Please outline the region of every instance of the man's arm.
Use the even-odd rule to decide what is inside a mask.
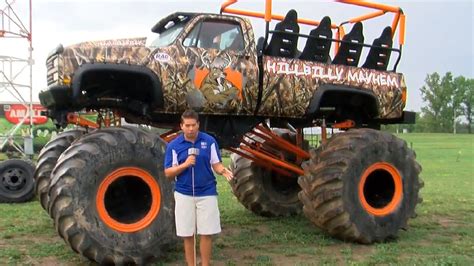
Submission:
[[[213,163],[212,167],[215,173],[222,175],[229,181],[233,179],[233,174],[229,169],[225,168],[221,162],[219,162],[214,164]]]
[[[167,168],[165,168],[164,172],[166,177],[171,180],[172,180],[186,169],[191,166],[195,164],[195,161],[196,159],[194,155],[191,155],[187,157],[186,161],[181,164]]]

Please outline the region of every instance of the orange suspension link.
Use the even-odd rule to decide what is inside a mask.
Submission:
[[[252,154],[244,152],[242,150],[235,148],[228,148],[228,150],[241,156],[250,160],[263,167],[271,170],[281,175],[289,177],[295,176],[293,174],[268,162],[262,160],[258,160],[256,157],[252,156]]]
[[[310,154],[306,151],[297,146],[272,132],[272,131],[260,125],[256,126],[256,130],[257,129],[268,136],[263,135],[254,130],[251,132],[253,133],[277,146],[277,147],[289,152],[295,154],[299,157],[301,157],[304,159],[308,159],[310,158]]]
[[[246,146],[241,145],[240,148],[245,151],[253,155],[258,159],[263,161],[267,161],[275,165],[283,168],[299,175],[303,175],[305,173],[304,172],[302,168],[291,163],[281,160],[276,159],[263,153],[259,151],[254,150]]]
[[[172,141],[174,139],[179,136],[180,129],[178,129],[174,128],[176,129],[171,129],[171,130],[160,135],[160,138],[164,141],[168,143]]]
[[[310,154],[308,152],[301,148],[303,141],[303,133],[302,129],[297,130],[296,145],[272,132],[270,128],[260,125],[259,125],[242,137],[240,148],[229,148],[230,151],[238,154],[245,158],[251,160],[260,166],[264,167],[285,176],[292,177],[303,175],[304,171],[299,165],[302,161],[310,158]],[[296,159],[291,162],[288,161],[284,158],[288,155],[295,155]]]
[[[100,125],[97,123],[82,117],[80,115],[73,113],[68,113],[67,116],[67,120],[69,124],[80,125],[78,126],[93,128],[100,128]]]
[[[351,128],[355,127],[355,122],[352,120],[348,120],[338,123],[336,123],[331,126],[332,128],[345,129]]]

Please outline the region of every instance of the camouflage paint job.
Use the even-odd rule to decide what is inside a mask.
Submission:
[[[164,102],[164,109],[155,111],[167,113],[179,113],[185,110],[189,104],[203,113],[222,114],[236,113],[241,114],[252,114],[255,109],[258,90],[258,73],[256,51],[256,46],[251,25],[249,20],[231,16],[213,15],[202,15],[194,18],[187,24],[174,43],[166,47],[158,48],[151,48],[145,47],[146,38],[140,38],[87,42],[66,47],[61,57],[60,69],[66,79],[73,77],[74,73],[82,64],[99,63],[133,64],[146,66],[159,76],[163,86]],[[237,52],[229,50],[207,49],[183,46],[182,42],[187,35],[203,19],[224,19],[241,25],[245,50]]]
[[[213,15],[198,15],[190,21],[173,45],[155,50],[150,54],[149,61],[147,66],[153,70],[158,71],[163,83],[163,92],[165,96],[165,112],[183,112],[189,105],[203,113],[222,114],[252,114],[256,107],[256,102],[258,91],[258,74],[256,50],[252,27],[249,20],[231,16]],[[244,41],[245,50],[240,52],[229,50],[207,49],[195,47],[187,47],[182,44],[185,38],[200,21],[211,19],[227,20],[241,25]],[[171,60],[161,60],[164,56]]]
[[[401,116],[405,104],[402,98],[403,92],[406,91],[406,85],[402,74],[378,71],[370,69],[351,67],[342,65],[324,64],[316,62],[285,58],[264,56],[264,72],[262,105],[258,114],[264,116],[295,117],[300,117],[306,114],[306,111],[315,92],[321,85],[325,84],[344,85],[363,90],[371,91],[375,94],[378,101],[379,111],[379,118],[389,119],[390,118],[397,118]]]
[[[127,64],[140,64],[147,57],[150,52],[149,48],[145,47],[146,38],[130,38],[128,39],[122,39],[85,42],[66,47],[63,52],[59,67],[65,78],[72,78],[73,74],[81,65],[91,63],[104,63]]]
[[[191,19],[173,43],[166,47],[159,48],[145,47],[146,38],[137,38],[90,42],[86,42],[66,47],[59,60],[59,67],[63,76],[70,79],[82,64],[97,63],[108,63],[142,65],[152,70],[161,79],[164,98],[164,108],[154,111],[160,113],[180,113],[190,106],[204,113],[215,114],[254,115],[257,107],[259,74],[255,39],[250,21],[244,18],[222,15],[202,14]],[[264,56],[264,73],[262,103],[257,113],[261,116],[298,118],[305,115],[314,93],[322,84],[339,84],[373,92],[378,97],[380,119],[397,118],[401,116],[404,106],[402,96],[406,88],[402,74],[336,65],[330,65],[294,59]],[[241,25],[245,50],[239,51],[186,47],[182,44],[185,38],[198,23],[211,19],[227,20]]]

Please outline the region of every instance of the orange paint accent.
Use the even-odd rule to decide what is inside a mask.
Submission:
[[[195,66],[195,71],[194,84],[195,88],[199,89],[201,86],[203,81],[207,76],[210,72],[207,68],[200,69],[196,67]]]
[[[383,4],[366,1],[354,0],[336,0],[336,2],[338,2],[355,5],[359,6],[372,8],[381,10],[389,12],[397,13],[401,10],[400,9],[399,7]]]
[[[232,148],[228,148],[228,150],[241,156],[250,160],[260,166],[271,170],[283,176],[289,177],[293,177],[295,175],[271,163],[266,160],[262,160],[257,158],[253,156],[249,153],[244,152],[238,149],[234,148],[230,147]]]
[[[241,145],[240,148],[244,151],[253,155],[260,160],[269,162],[275,165],[290,171],[298,175],[304,175],[304,172],[302,168],[291,163],[277,159],[276,159],[261,152],[252,149],[246,146]]]
[[[224,11],[225,13],[239,15],[247,16],[249,17],[262,18],[266,21],[266,13],[265,13],[243,10],[226,8]],[[302,18],[297,18],[297,22],[302,24],[316,26],[320,24],[320,21]],[[277,20],[281,21],[283,20],[285,16],[277,14],[270,14],[270,20]],[[337,29],[338,27],[339,26],[333,23],[331,26],[333,29]]]
[[[306,160],[310,158],[310,154],[306,151],[297,146],[283,138],[277,135],[270,130],[260,125],[256,126],[256,130],[257,129],[263,133],[254,130],[253,129],[252,134],[254,134],[265,140],[270,142],[277,147],[281,149],[285,150],[298,156],[299,157],[301,157]]]
[[[380,16],[384,15],[386,12],[382,11],[377,11],[373,13],[368,14],[357,17],[349,20],[350,23],[362,22],[362,21],[366,20]]]
[[[400,13],[396,13],[392,23],[392,39],[394,38],[396,30],[400,20],[400,15],[401,15]]]
[[[145,170],[135,167],[123,167],[117,169],[104,178],[99,186],[96,197],[96,207],[100,218],[105,225],[117,231],[127,233],[131,233],[139,231],[145,228],[155,220],[159,213],[161,205],[161,190],[159,185],[155,179]],[[145,217],[135,223],[129,224],[121,223],[110,216],[105,206],[105,195],[110,185],[118,179],[127,176],[138,177],[147,184],[151,191],[152,199],[152,203],[150,209]]]
[[[229,6],[237,2],[237,0],[228,0],[224,2],[221,6],[221,12]]]
[[[180,132],[180,129],[178,128],[174,129],[173,129],[160,135],[160,138],[164,141],[168,143],[172,141],[174,139],[179,136]]]
[[[403,198],[403,187],[402,178],[399,172],[392,164],[385,162],[377,162],[368,167],[364,172],[358,186],[358,196],[363,208],[369,213],[376,216],[385,216],[393,213],[400,204]],[[364,186],[368,176],[377,170],[383,170],[389,173],[394,183],[395,187],[394,195],[389,203],[385,207],[381,208],[375,208],[370,205],[367,201],[364,194]]]
[[[85,127],[95,128],[99,128],[101,126],[95,122],[92,121],[84,118],[74,113],[68,113],[67,115],[67,119],[69,124],[79,125]]]
[[[401,98],[404,104],[405,102],[406,104],[407,96],[407,91],[408,90],[404,89],[403,88]]]
[[[264,18],[266,22],[270,22],[272,17],[272,0],[266,0],[265,7],[265,13]]]
[[[400,26],[399,41],[400,45],[403,45],[405,41],[405,28],[406,18],[404,14],[403,13],[400,17]]]
[[[331,24],[331,28],[338,29],[338,34],[336,35],[336,39],[341,40],[345,34],[341,29],[343,24],[350,23],[354,23],[378,17],[390,12],[395,14],[392,24],[392,38],[394,37],[398,24],[400,24],[400,32],[399,41],[400,45],[404,45],[404,35],[405,31],[404,22],[405,18],[400,7],[366,1],[356,0],[334,0],[337,2],[354,5],[368,8],[377,9],[377,11],[351,19],[339,24]],[[265,10],[263,13],[253,11],[228,8],[232,5],[238,2],[238,0],[227,0],[221,6],[221,12],[224,13],[239,15],[264,19],[267,23],[273,20],[283,20],[284,16],[277,14],[272,14],[272,0],[265,0]],[[316,26],[320,24],[320,21],[302,18],[297,18],[297,23]],[[340,45],[337,41],[335,44],[335,52],[336,54]]]
[[[229,67],[224,69],[224,73],[226,74],[226,79],[234,85],[239,91],[239,98],[242,99],[242,92],[243,78],[242,74],[238,71],[233,70],[233,69]]]
[[[345,129],[349,128],[353,128],[355,126],[355,122],[352,120],[347,120],[345,121],[331,125],[333,126],[330,127],[334,128]]]

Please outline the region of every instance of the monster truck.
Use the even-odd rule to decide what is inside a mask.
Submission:
[[[172,183],[165,180],[162,163],[166,142],[173,138],[179,129],[180,114],[187,108],[192,108],[200,113],[201,128],[215,136],[221,148],[232,151],[231,165],[235,178],[231,185],[236,198],[249,210],[262,216],[283,216],[303,213],[317,226],[327,233],[340,239],[364,243],[373,243],[396,237],[399,229],[407,227],[407,220],[415,215],[415,207],[421,200],[418,193],[423,184],[419,177],[421,167],[404,141],[379,130],[382,124],[414,123],[414,113],[405,111],[406,87],[403,75],[396,72],[403,42],[405,16],[400,8],[363,1],[354,4],[377,9],[375,13],[360,16],[338,25],[332,23],[328,16],[319,21],[299,18],[295,10],[291,10],[284,16],[271,13],[271,0],[266,1],[265,13],[231,8],[237,1],[231,0],[222,4],[220,14],[176,12],[159,21],[151,30],[160,36],[147,47],[143,38],[87,42],[67,47],[59,46],[47,57],[47,72],[48,89],[40,93],[41,103],[48,109],[47,114],[59,126],[74,124],[98,129],[92,132],[76,131],[62,133],[41,152],[35,176],[41,183],[42,204],[54,220],[57,231],[73,250],[98,263],[137,264],[147,263],[166,253],[175,240],[172,189]],[[394,15],[393,23],[371,44],[364,44],[363,21],[386,13]],[[321,127],[321,145],[310,149],[304,128]],[[248,17],[264,18],[265,34],[257,43]],[[140,124],[170,130],[160,136],[138,128],[121,125],[122,118],[129,123]],[[89,120],[75,113],[84,110],[97,112],[96,121]],[[300,24],[315,27],[307,34],[300,33]],[[399,27],[399,48],[393,48],[393,37]],[[392,68],[388,70],[391,53],[399,54]],[[363,49],[368,52],[364,64],[358,64]],[[328,129],[339,129],[330,139],[326,134]],[[298,39],[306,41],[303,49],[298,51]],[[345,35],[344,26],[353,23],[352,29]],[[279,21],[271,31],[270,22],[274,20]]]

